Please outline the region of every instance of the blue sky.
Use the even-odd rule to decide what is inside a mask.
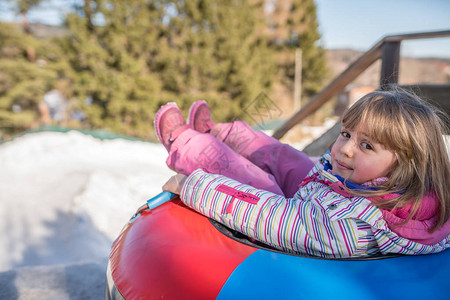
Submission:
[[[366,51],[386,35],[432,31],[450,30],[450,0],[330,0],[315,0],[319,24],[319,30],[322,36],[322,45],[328,48],[349,48]],[[436,56],[450,58],[450,38],[444,38],[408,41],[403,42],[401,48],[402,54],[413,56]]]
[[[319,30],[322,36],[321,43],[325,48],[350,48],[365,51],[369,49],[384,36],[394,34],[409,33],[431,31],[450,30],[450,0],[315,0],[319,24]],[[429,56],[434,56],[450,58],[450,38],[445,38],[409,41],[403,42],[401,50],[404,55],[420,57]],[[47,9],[30,13],[30,20],[54,24],[59,21],[58,12]],[[11,13],[7,13],[4,8],[5,0],[0,0],[0,20],[17,21]],[[53,0],[55,6],[64,11],[64,3],[73,3],[78,0]]]

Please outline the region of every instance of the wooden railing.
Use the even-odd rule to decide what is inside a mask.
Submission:
[[[350,83],[370,66],[380,58],[382,61],[380,79],[380,87],[394,84],[398,84],[398,78],[400,58],[400,46],[402,41],[406,40],[435,38],[450,37],[450,30],[430,32],[394,35],[387,36],[382,39],[355,61],[350,66],[323,89],[319,93],[314,96],[296,113],[279,128],[274,132],[273,137],[279,139],[285,135],[288,131],[307,117],[316,111],[324,104],[344,89]]]

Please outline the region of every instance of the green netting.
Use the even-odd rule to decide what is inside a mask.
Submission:
[[[286,119],[272,119],[274,120],[269,120],[257,123],[252,126],[253,129],[258,130],[263,130],[261,131],[268,130],[275,130],[283,125],[286,121]]]

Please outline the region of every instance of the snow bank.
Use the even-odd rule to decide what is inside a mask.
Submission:
[[[7,295],[14,284],[25,287],[26,273],[40,274],[36,280],[45,280],[49,266],[54,265],[54,274],[62,273],[67,274],[68,267],[74,275],[78,271],[91,273],[93,268],[103,278],[110,247],[114,239],[138,207],[161,191],[161,185],[174,173],[165,166],[166,151],[162,145],[121,139],[109,140],[100,140],[76,131],[71,131],[67,133],[45,132],[24,135],[0,146],[0,257],[0,298],[8,299]],[[25,294],[33,284],[29,283],[27,288],[19,289],[23,298],[27,298]],[[48,280],[59,280],[56,275]],[[68,299],[72,293],[66,292]],[[87,280],[90,274],[85,274]],[[15,284],[11,283],[13,277]]]

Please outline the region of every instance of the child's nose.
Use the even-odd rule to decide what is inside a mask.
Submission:
[[[347,140],[343,145],[341,148],[342,153],[349,157],[352,157],[354,152],[354,142],[351,140]]]

